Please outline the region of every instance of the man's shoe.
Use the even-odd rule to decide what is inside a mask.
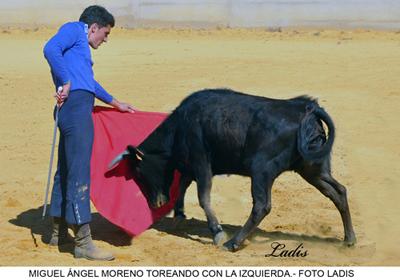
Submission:
[[[89,260],[97,260],[110,261],[114,259],[114,256],[110,253],[102,250],[96,247],[93,242],[91,237],[91,233],[90,229],[89,224],[81,224],[83,225],[78,225],[74,227],[75,236],[75,240],[74,257],[77,258],[85,258]]]
[[[57,217],[53,217],[52,226],[52,232],[50,240],[48,244],[51,246],[57,246],[66,244],[71,243],[74,241],[71,235],[69,235],[68,230],[68,226],[66,222],[63,218]]]

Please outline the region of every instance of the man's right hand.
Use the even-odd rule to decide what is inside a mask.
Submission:
[[[55,96],[57,100],[57,103],[60,107],[68,97],[70,89],[70,82],[68,82],[68,83],[59,88]]]

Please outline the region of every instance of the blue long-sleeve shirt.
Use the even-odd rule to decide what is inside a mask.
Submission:
[[[94,78],[93,68],[92,70],[93,62],[91,56],[87,34],[88,28],[86,24],[82,22],[69,22],[60,27],[59,31],[45,44],[43,52],[50,66],[54,84],[56,89],[70,81],[71,85],[70,91],[75,90],[86,90],[92,93],[99,99],[106,103],[110,103],[113,98]]]

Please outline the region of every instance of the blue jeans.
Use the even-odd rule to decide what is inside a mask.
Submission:
[[[66,222],[70,224],[80,225],[91,222],[90,197],[90,164],[94,133],[92,114],[94,102],[94,95],[88,91],[80,90],[76,90],[71,92],[59,111],[58,118],[58,126],[60,133],[57,170],[54,177],[54,183],[51,197],[50,212],[50,216],[65,218]]]

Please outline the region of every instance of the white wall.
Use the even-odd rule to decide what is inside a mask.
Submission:
[[[78,19],[80,14],[85,7],[92,4],[100,4],[109,9],[115,16],[117,20],[117,25],[127,27],[149,26],[176,27],[198,27],[221,26],[239,27],[318,26],[379,28],[400,29],[400,0],[213,0],[115,0],[111,1],[45,0],[0,0],[0,26],[11,26],[34,27],[45,25],[58,26],[64,22]]]

